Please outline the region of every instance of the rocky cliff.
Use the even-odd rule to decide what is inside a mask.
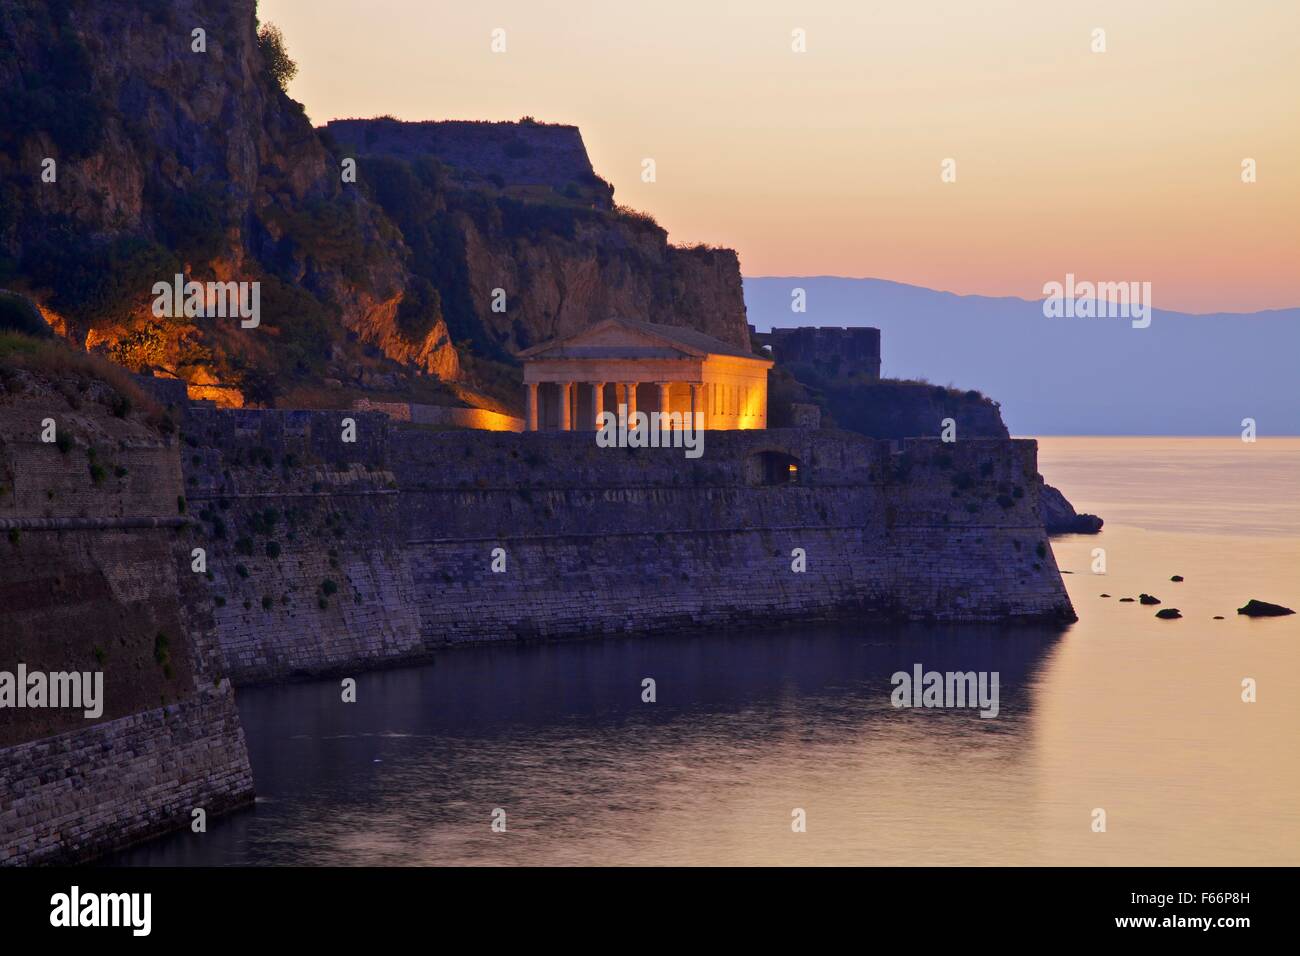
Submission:
[[[404,123],[382,119],[331,121],[325,135],[340,157],[359,157],[361,173],[412,249],[412,270],[431,283],[456,342],[470,344],[483,356],[503,358],[546,339],[571,334],[597,321],[614,315],[701,330],[735,345],[749,344],[738,256],[730,249],[673,246],[652,217],[613,205],[611,186],[594,174],[577,128],[524,121],[517,123]]]
[[[298,104],[286,97],[268,71],[256,30],[254,0],[183,0],[127,4],[97,0],[40,5],[0,0],[0,178],[5,184],[0,209],[0,278],[16,289],[31,292],[57,330],[78,344],[105,351],[121,364],[187,380],[193,394],[238,404],[257,383],[266,391],[292,378],[321,375],[336,348],[359,350],[357,340],[388,346],[398,305],[409,282],[401,238],[361,189],[349,188]],[[152,285],[179,272],[195,279],[261,281],[261,326],[252,331],[226,319],[154,317]],[[439,376],[455,376],[458,367],[444,327],[435,321],[419,341],[407,343],[396,358]]]
[[[460,381],[513,402],[513,351],[615,314],[697,327],[729,341],[744,341],[745,323],[738,260],[731,250],[675,248],[650,218],[614,208],[611,187],[594,174],[577,129],[543,124],[344,122],[322,135],[284,92],[271,69],[279,46],[259,34],[254,0],[63,0],[46,4],[0,0],[0,285],[31,296],[57,332],[130,368],[185,380],[192,395],[231,405],[272,403],[287,391],[299,402],[310,389],[375,388],[399,394],[426,379]],[[196,280],[260,282],[261,326],[246,330],[230,319],[154,316],[152,286],[178,273]],[[468,370],[461,359],[470,355],[481,361]]]

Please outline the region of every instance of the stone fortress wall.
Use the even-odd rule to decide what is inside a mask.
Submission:
[[[63,449],[35,439],[50,398],[32,404],[9,403],[0,425],[0,655],[35,669],[104,671],[106,706],[98,721],[64,711],[8,711],[0,746],[0,863],[80,861],[190,822],[195,807],[213,814],[250,802],[253,783],[231,685],[418,661],[450,645],[878,616],[957,621],[1069,620],[1073,614],[1038,515],[1035,442],[1005,440],[879,442],[833,430],[706,432],[703,457],[688,460],[681,449],[599,449],[591,433],[452,432],[396,422],[379,412],[186,409],[179,436],[164,436],[98,409],[59,413],[59,422],[75,439]],[[204,551],[206,571],[191,567],[194,548]]]
[[[194,410],[185,428],[187,492],[209,548],[214,611],[225,670],[237,681],[263,681],[418,659],[452,643],[586,636],[870,615],[951,621],[1073,618],[1039,515],[1035,442],[1006,440],[881,442],[827,429],[708,432],[702,458],[689,460],[680,449],[599,449],[591,433],[538,434],[439,432],[393,423],[376,413]],[[354,421],[356,442],[341,441],[345,417]],[[806,555],[806,572],[792,571],[795,548]]]
[[[833,377],[865,376],[868,381],[879,381],[881,370],[881,335],[879,329],[868,327],[829,327],[807,326],[784,328],[774,328],[765,333],[759,333],[751,326],[751,337],[760,344],[770,346],[775,360],[783,366],[809,366]]]
[[[21,394],[7,401],[0,417],[0,669],[14,674],[20,662],[31,672],[100,672],[103,676],[103,713],[87,719],[82,709],[5,708],[0,723],[0,865],[82,861],[171,829],[188,826],[197,807],[212,815],[252,801],[252,777],[231,685],[220,669],[207,586],[191,570],[189,526],[176,438],[164,438],[137,422],[118,418],[89,400],[71,408],[59,394]],[[63,445],[41,442],[42,421],[53,416]]]
[[[324,127],[340,146],[357,154],[386,156],[408,160],[429,155],[448,165],[483,178],[498,177],[507,185],[532,186],[541,184],[562,191],[571,184],[588,187],[598,184],[578,126],[530,122],[444,121],[404,122],[384,118],[332,120]]]

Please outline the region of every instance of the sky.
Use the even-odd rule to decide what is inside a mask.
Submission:
[[[615,185],[617,202],[651,213],[679,244],[704,242],[738,249],[744,275],[832,275],[885,278],[959,293],[1041,297],[1044,284],[1073,273],[1081,280],[1151,282],[1155,306],[1190,313],[1300,307],[1300,3],[1295,0],[1091,0],[1087,3],[1029,0],[778,2],[774,0],[531,0],[499,3],[428,0],[260,0],[259,17],[279,25],[301,70],[289,89],[315,122],[389,114],[401,119],[535,119],[579,125],[596,171]],[[491,51],[495,29],[504,30],[505,52]],[[644,159],[654,159],[655,181],[643,182]],[[1242,182],[1245,160],[1254,160],[1255,182]],[[795,52],[795,30],[803,30],[804,52]]]

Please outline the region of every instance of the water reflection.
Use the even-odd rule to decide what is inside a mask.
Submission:
[[[1027,801],[1030,742],[1034,681],[1062,632],[1038,628],[865,626],[476,648],[449,652],[429,666],[358,675],[358,703],[342,704],[338,681],[242,690],[239,699],[260,800],[253,810],[211,822],[207,835],[179,834],[120,855],[111,862],[129,864],[762,863],[803,862],[987,862],[962,829],[1010,826]],[[976,710],[897,710],[890,705],[890,675],[920,662],[927,670],[1000,672],[1000,714],[983,720]],[[805,809],[809,832],[792,834],[791,811]],[[494,808],[506,811],[507,833],[493,833],[489,825]],[[643,678],[656,681],[656,703],[642,702]]]

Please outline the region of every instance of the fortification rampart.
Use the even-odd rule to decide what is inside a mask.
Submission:
[[[340,412],[224,412],[197,410],[186,425],[188,490],[209,541],[217,628],[228,671],[238,680],[262,680],[418,658],[448,644],[805,620],[860,614],[956,621],[1070,618],[1072,613],[1037,514],[1036,449],[1033,441],[879,442],[832,431],[786,430],[708,433],[702,458],[687,460],[680,449],[601,449],[591,435],[436,432],[391,423],[382,416]],[[342,441],[345,417],[354,420],[356,442]]]
[[[820,327],[807,326],[788,328],[775,327],[766,333],[751,332],[751,336],[762,344],[771,346],[775,360],[786,367],[809,366],[822,375],[834,378],[862,377],[869,381],[879,381],[881,371],[881,337],[879,329],[867,327]]]
[[[515,185],[545,185],[561,190],[573,183],[585,187],[597,182],[580,130],[576,126],[527,122],[503,122],[445,121],[401,122],[387,118],[332,120],[325,127],[341,146],[356,155],[389,156],[405,160],[431,155],[446,164],[482,177],[499,176],[504,183]]]
[[[823,429],[707,433],[703,457],[689,460],[680,449],[599,449],[592,434],[452,433],[396,423],[379,413],[188,410],[179,441],[100,411],[65,409],[55,416],[72,441],[54,445],[34,439],[53,399],[7,401],[0,431],[0,519],[6,532],[0,564],[0,651],[5,662],[46,670],[102,670],[105,708],[95,721],[65,710],[9,711],[1,744],[0,861],[11,864],[83,859],[189,822],[195,808],[212,814],[251,800],[252,782],[230,681],[261,681],[417,660],[449,644],[741,626],[871,615],[959,622],[1066,619],[1073,614],[1038,516],[1035,443],[1027,440],[877,441]],[[195,571],[194,548],[202,548],[207,566]]]
[[[89,394],[70,402],[30,378],[13,377],[0,398],[0,671],[103,675],[97,716],[87,718],[84,707],[17,706],[10,699],[0,718],[0,864],[78,861],[189,823],[196,808],[211,815],[252,800],[251,774],[230,682],[222,676],[206,584],[191,568],[188,518],[176,439],[163,437],[137,420],[113,415]]]

